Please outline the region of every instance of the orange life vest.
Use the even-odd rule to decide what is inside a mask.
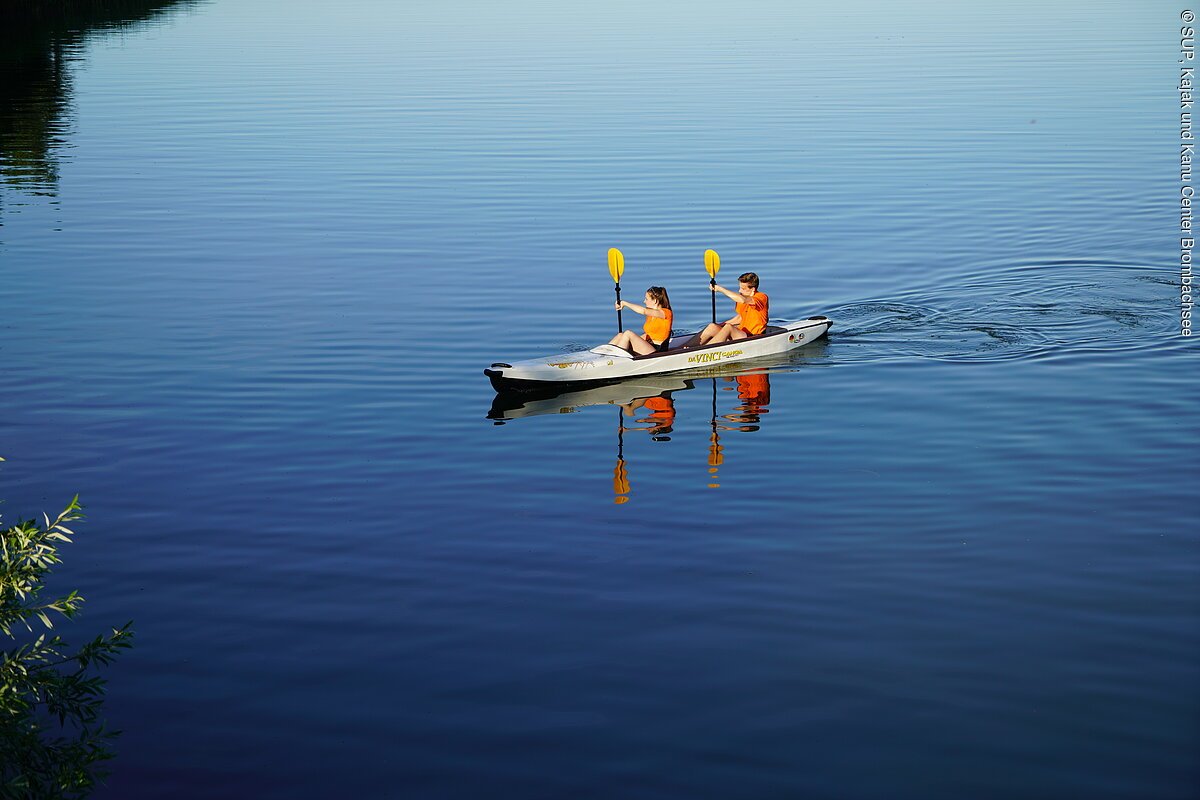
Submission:
[[[659,344],[667,340],[670,336],[673,317],[673,313],[671,309],[659,309],[665,314],[665,318],[652,317],[646,314],[644,325],[644,331],[654,343]]]
[[[659,397],[647,398],[644,402],[644,408],[651,410],[650,419],[657,427],[668,427],[672,425],[675,419],[676,413],[673,401],[669,398]]]
[[[751,374],[735,376],[738,387],[738,397],[748,405],[765,406],[770,403],[770,387],[768,375],[764,373],[751,373]]]
[[[755,335],[763,332],[766,326],[768,318],[768,296],[761,292],[756,292],[753,296],[754,304],[740,303],[736,304],[736,313],[740,316],[741,320],[739,327],[748,334]]]

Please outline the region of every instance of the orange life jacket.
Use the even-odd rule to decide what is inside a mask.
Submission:
[[[651,411],[650,418],[656,426],[663,427],[672,426],[675,419],[676,413],[673,401],[669,398],[659,397],[652,398],[647,398],[644,402],[644,407]]]
[[[735,376],[738,387],[738,397],[749,405],[762,406],[768,405],[770,401],[770,387],[768,375],[764,373],[751,373],[751,374]]]
[[[652,317],[646,314],[644,325],[644,331],[654,343],[660,344],[670,337],[673,317],[673,313],[671,309],[659,309],[665,314],[665,318]]]
[[[739,327],[750,335],[755,335],[763,332],[766,326],[768,318],[768,296],[760,291],[753,294],[754,305],[739,302],[736,306],[736,313],[740,316],[741,320]]]

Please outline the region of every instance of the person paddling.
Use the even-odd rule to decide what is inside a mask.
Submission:
[[[735,316],[723,323],[710,323],[700,334],[699,345],[742,339],[762,333],[766,328],[768,317],[768,296],[758,290],[759,278],[755,273],[749,272],[739,276],[739,292],[735,293],[715,283],[710,285],[711,292],[721,292],[736,303]]]
[[[626,329],[610,340],[610,344],[626,349],[637,355],[647,355],[652,353],[665,351],[669,345],[673,316],[666,288],[653,286],[646,290],[643,307],[625,300],[615,303],[616,310],[627,308],[646,317],[642,334]]]

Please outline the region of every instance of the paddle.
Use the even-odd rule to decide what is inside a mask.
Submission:
[[[709,466],[710,482],[707,488],[719,488],[720,484],[716,482],[718,478],[718,467],[723,464],[723,449],[720,444],[716,421],[717,416],[716,409],[716,380],[715,376],[712,380],[712,408],[710,444],[708,462]]]
[[[623,428],[622,409],[618,406],[618,452],[616,466],[614,470],[614,503],[622,504],[628,501],[631,488],[623,454]]]
[[[610,248],[608,251],[608,266],[610,274],[615,283],[616,303],[620,304],[620,279],[624,270],[624,258],[622,252],[616,248]],[[618,323],[618,333],[624,330],[622,322],[621,312],[620,308],[617,309]]]
[[[707,249],[704,254],[706,270],[710,277],[710,287],[716,287],[715,278],[720,268],[720,259],[718,254],[712,249]],[[712,291],[712,322],[716,324],[716,293]]]

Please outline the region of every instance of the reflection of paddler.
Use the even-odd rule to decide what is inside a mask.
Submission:
[[[768,373],[762,372],[736,376],[738,387],[738,397],[746,403],[758,406],[767,406],[770,401],[770,386]]]
[[[636,399],[627,404],[621,404],[618,414],[618,453],[613,482],[615,503],[624,504],[630,499],[631,487],[628,471],[623,455],[623,432],[628,431],[637,431],[649,433],[655,441],[669,441],[670,437],[664,435],[671,432],[675,417],[675,408],[673,400],[669,393],[662,396]],[[650,412],[648,416],[637,420],[640,423],[649,423],[648,427],[625,427],[622,423],[622,414],[633,417],[642,407]]]
[[[628,404],[623,406],[628,416],[634,416],[638,409],[645,408],[650,412],[648,416],[638,419],[639,423],[649,423],[649,427],[643,428],[622,428],[622,430],[636,430],[648,432],[653,435],[670,433],[673,429],[676,413],[673,399],[669,396],[657,396],[648,398],[637,399]]]
[[[759,430],[760,415],[769,412],[770,392],[769,374],[764,372],[735,375],[738,398],[743,402],[733,408],[734,413],[722,415],[724,419],[741,424],[737,426],[719,426],[724,430],[735,430],[745,432],[753,432]]]
[[[673,400],[668,397],[653,397],[646,400],[643,406],[652,411],[647,421],[651,421],[659,430],[658,432],[671,432],[676,413]]]

